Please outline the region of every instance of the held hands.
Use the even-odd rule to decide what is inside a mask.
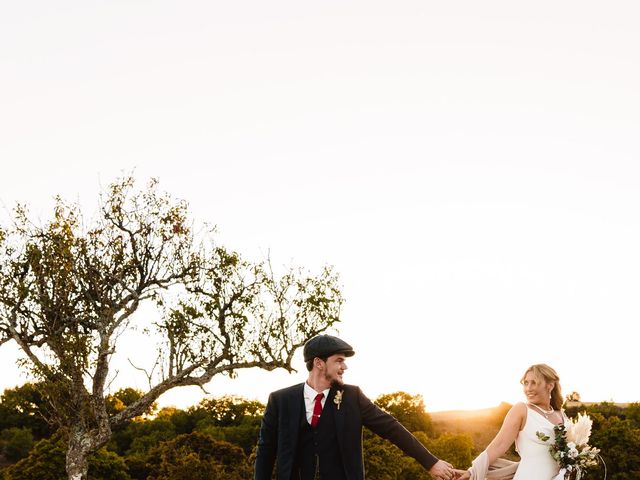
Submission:
[[[471,472],[468,470],[463,470],[455,469],[454,471],[456,476],[456,480],[467,480],[471,478]]]
[[[455,480],[466,479],[470,478],[469,476],[469,472],[465,470],[458,470],[454,468],[451,464],[443,460],[439,460],[429,471],[431,476],[438,480]],[[465,477],[464,475],[468,475]]]

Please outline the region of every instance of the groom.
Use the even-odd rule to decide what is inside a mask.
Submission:
[[[278,480],[364,480],[362,441],[362,426],[366,427],[381,437],[389,440],[410,456],[414,458],[434,477],[440,480],[449,480],[455,477],[454,470],[450,464],[435,457],[407,430],[393,417],[376,406],[355,386],[343,384],[342,376],[347,367],[345,359],[355,354],[353,348],[341,339],[328,335],[319,335],[305,343],[303,353],[309,375],[306,382],[271,393],[262,421],[255,463],[255,480],[270,480],[275,463]]]

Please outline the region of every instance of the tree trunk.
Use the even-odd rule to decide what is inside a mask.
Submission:
[[[66,457],[66,470],[69,480],[86,480],[88,472],[88,453],[84,447],[83,449],[82,435],[77,432],[73,432],[69,439]]]

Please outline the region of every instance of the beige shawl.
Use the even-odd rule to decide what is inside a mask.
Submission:
[[[511,480],[514,476],[520,463],[501,458],[490,465],[488,463],[488,455],[485,450],[472,462],[471,473],[471,480]]]

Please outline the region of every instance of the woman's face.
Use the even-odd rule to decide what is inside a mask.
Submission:
[[[550,402],[550,394],[553,388],[553,383],[548,383],[542,378],[536,378],[532,372],[527,372],[522,383],[523,385],[523,390],[526,397],[529,402],[540,406],[547,406]]]

